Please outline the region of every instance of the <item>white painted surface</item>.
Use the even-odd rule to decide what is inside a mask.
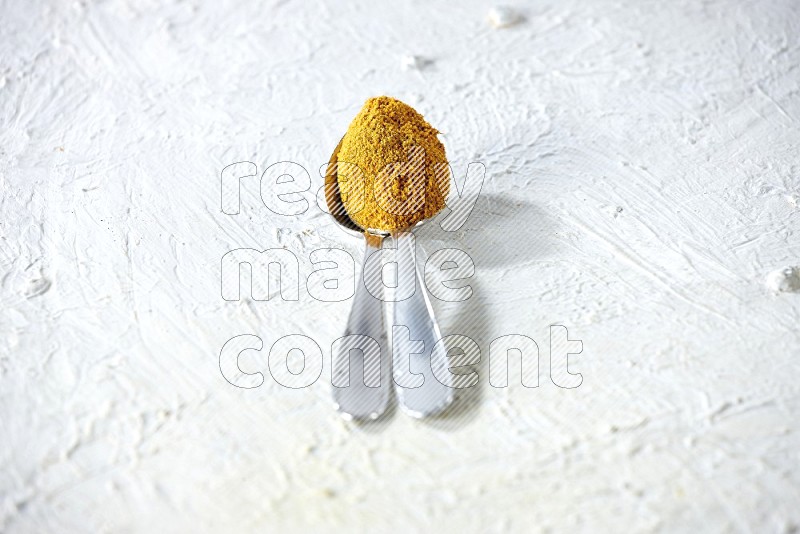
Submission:
[[[0,139],[2,308],[0,312],[0,529],[6,532],[199,532],[395,530],[399,524],[457,532],[506,530],[792,532],[800,526],[797,413],[800,294],[769,290],[768,273],[800,263],[800,130],[800,6],[794,1],[565,1],[510,5],[524,16],[521,24],[494,30],[486,18],[491,5],[470,0],[448,8],[426,3],[353,2],[335,8],[320,2],[15,2],[0,7]],[[474,214],[461,233],[426,235],[426,250],[459,246],[475,259],[474,297],[462,305],[438,305],[444,332],[471,335],[484,350],[479,393],[455,418],[424,423],[396,414],[377,426],[362,428],[338,419],[329,406],[329,374],[306,391],[284,390],[270,378],[257,390],[236,390],[219,375],[218,350],[235,334],[258,334],[267,348],[282,335],[304,332],[326,349],[341,334],[349,303],[321,304],[301,290],[300,302],[228,303],[220,299],[219,258],[231,248],[285,246],[302,255],[301,273],[310,273],[309,251],[324,246],[344,246],[356,256],[361,248],[314,210],[295,218],[276,218],[258,203],[257,180],[246,183],[241,215],[220,213],[219,172],[231,162],[297,161],[313,172],[327,157],[364,99],[376,94],[390,94],[415,105],[440,131],[457,171],[473,160],[486,162],[489,178]],[[510,332],[535,338],[547,363],[549,324],[565,324],[585,348],[573,363],[585,380],[577,390],[561,390],[545,378],[538,389],[488,387],[488,342]],[[432,61],[424,70],[404,70],[400,58],[409,53]],[[242,357],[244,370],[266,372],[266,354]]]

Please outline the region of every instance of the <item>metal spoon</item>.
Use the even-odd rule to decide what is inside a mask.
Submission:
[[[370,293],[364,284],[382,273],[367,272],[369,256],[381,248],[383,236],[371,234],[360,229],[346,214],[338,185],[336,166],[342,142],[340,140],[329,161],[325,178],[325,195],[330,214],[339,225],[350,233],[365,236],[365,249],[362,264],[363,283],[357,283],[353,304],[347,323],[344,339],[356,339],[348,336],[367,336],[358,340],[365,341],[360,351],[354,349],[353,342],[334,343],[332,350],[332,367],[333,397],[335,408],[349,419],[377,419],[388,407],[391,386],[390,369],[388,354],[388,341],[384,321],[383,301]],[[376,343],[371,343],[367,338],[371,338]]]
[[[382,247],[383,239],[391,235],[397,248],[398,274],[398,285],[414,282],[415,290],[411,296],[401,301],[394,301],[393,320],[395,327],[407,327],[409,340],[400,335],[400,346],[393,345],[394,377],[400,408],[411,416],[419,418],[439,414],[453,402],[452,376],[448,370],[446,349],[439,341],[441,333],[433,312],[422,272],[417,265],[413,235],[409,230],[391,233],[375,229],[363,229],[346,214],[338,185],[336,167],[341,140],[330,157],[325,178],[326,203],[336,223],[351,233],[365,236],[366,245],[362,269],[364,284],[358,284],[345,333],[371,337],[378,342],[363,350],[363,359],[349,357],[353,352],[351,343],[334,344],[332,358],[334,385],[333,395],[336,408],[347,417],[361,419],[377,419],[388,407],[390,388],[387,342],[382,301],[374,296],[382,297],[381,265],[370,264],[369,257]],[[350,386],[342,388],[335,386],[344,381]],[[381,379],[369,383],[364,376]]]

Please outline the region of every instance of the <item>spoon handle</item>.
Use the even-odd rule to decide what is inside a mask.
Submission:
[[[347,419],[377,419],[388,407],[391,384],[387,334],[385,329],[383,300],[372,295],[382,296],[382,285],[373,283],[381,277],[380,262],[370,264],[367,260],[372,253],[380,250],[382,240],[374,236],[367,236],[362,268],[363,277],[358,279],[352,308],[348,320],[344,337],[334,342],[332,349],[332,370],[333,396],[335,406]],[[365,287],[368,282],[372,294]]]
[[[398,282],[394,304],[392,345],[394,377],[399,404],[402,410],[413,417],[422,418],[440,413],[453,402],[452,376],[449,371],[447,352],[442,343],[437,343],[441,338],[439,326],[434,314],[421,270],[416,260],[414,235],[409,231],[393,236],[397,247]],[[410,288],[414,289],[413,294],[404,299]]]

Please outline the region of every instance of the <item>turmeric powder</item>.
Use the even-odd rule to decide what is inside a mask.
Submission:
[[[437,137],[438,132],[413,108],[394,98],[382,96],[369,99],[351,123],[342,141],[337,160],[336,177],[343,204],[348,216],[363,229],[374,229],[387,232],[407,229],[422,220],[433,216],[443,209],[449,189],[450,171],[444,147]]]

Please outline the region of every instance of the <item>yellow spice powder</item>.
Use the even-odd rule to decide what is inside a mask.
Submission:
[[[337,160],[337,180],[345,210],[350,218],[362,228],[391,231],[407,229],[422,220],[433,216],[443,209],[449,189],[450,172],[444,147],[437,137],[438,132],[413,108],[394,98],[383,96],[369,99],[351,123],[342,141]]]

